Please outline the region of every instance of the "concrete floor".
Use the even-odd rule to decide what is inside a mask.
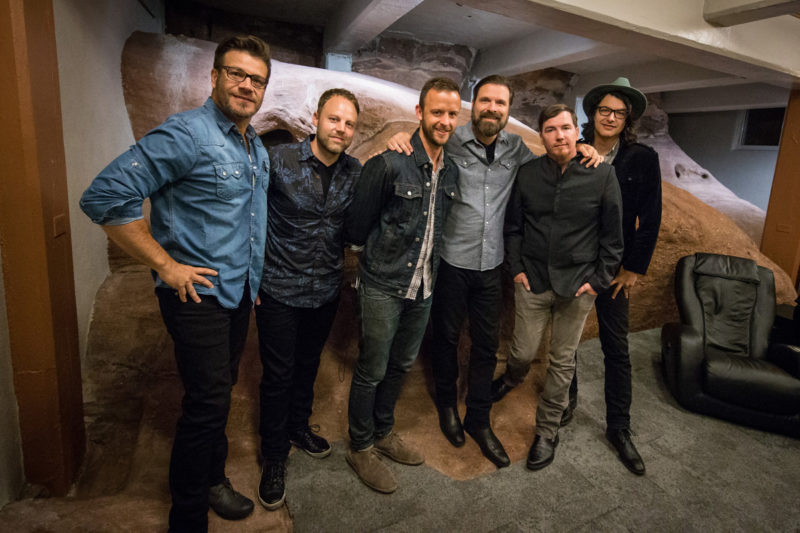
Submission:
[[[393,464],[400,486],[394,495],[380,495],[363,486],[345,462],[347,393],[356,349],[348,314],[352,312],[352,296],[346,292],[317,380],[317,400],[313,421],[335,446],[331,457],[320,460],[292,451],[287,473],[287,505],[272,513],[257,505],[254,514],[241,522],[225,522],[210,512],[210,532],[268,531],[493,531],[800,531],[800,441],[729,424],[680,409],[666,389],[660,371],[659,330],[644,331],[630,336],[634,373],[633,432],[648,473],[641,478],[628,473],[605,442],[602,357],[597,340],[585,341],[579,351],[580,400],[574,421],[562,430],[554,464],[540,471],[527,471],[524,461],[532,439],[537,387],[541,384],[545,366],[535,365],[528,380],[493,409],[492,424],[514,462],[509,468],[498,470],[483,458],[471,438],[463,448],[453,449],[439,432],[431,396],[430,370],[424,353],[408,377],[397,411],[397,430],[426,453],[426,464],[415,468]],[[116,532],[165,531],[169,500],[166,475],[172,433],[182,393],[171,356],[171,343],[161,324],[147,273],[137,267],[120,267],[98,293],[87,361],[83,370],[89,444],[84,469],[71,495],[63,498],[28,498],[9,504],[0,511],[0,531],[62,532]],[[254,328],[242,362],[239,385],[235,388],[228,432],[230,443],[228,474],[236,487],[252,498],[258,482],[257,385],[260,374]]]

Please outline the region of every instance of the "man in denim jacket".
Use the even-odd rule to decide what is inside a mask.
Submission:
[[[362,171],[347,218],[349,239],[356,244],[366,244],[359,264],[361,319],[361,346],[351,385],[348,416],[351,446],[347,454],[347,461],[366,485],[380,492],[393,492],[397,486],[393,471],[379,459],[378,452],[401,464],[416,465],[424,463],[424,457],[404,443],[392,429],[394,424],[394,409],[404,376],[416,358],[429,317],[432,291],[438,266],[444,221],[455,193],[456,168],[445,155],[443,148],[453,132],[461,105],[458,85],[446,78],[432,78],[423,86],[416,112],[421,125],[411,138],[414,154],[408,155],[387,151],[369,160]]]
[[[235,36],[224,41],[217,47],[211,72],[212,94],[202,107],[171,116],[103,170],[84,193],[80,203],[82,210],[110,236],[123,250],[152,269],[162,316],[174,343],[177,366],[185,391],[174,440],[169,475],[172,504],[169,520],[170,531],[207,531],[209,506],[225,519],[243,519],[253,511],[253,502],[234,490],[225,475],[227,441],[225,433],[232,388],[237,379],[238,363],[245,344],[251,309],[262,274],[266,228],[266,195],[269,165],[266,151],[249,121],[260,108],[270,73],[270,48],[256,36]],[[151,201],[151,229],[143,218],[141,204],[148,196]]]

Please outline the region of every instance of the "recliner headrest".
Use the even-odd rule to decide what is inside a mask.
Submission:
[[[695,256],[696,261],[693,270],[694,274],[723,278],[758,285],[760,281],[758,270],[758,266],[755,261],[745,258],[714,254],[704,253],[696,253]]]

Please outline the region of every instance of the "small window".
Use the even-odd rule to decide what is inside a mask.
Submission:
[[[741,124],[741,132],[737,148],[754,149],[776,149],[779,145],[785,108],[750,109],[742,113]]]

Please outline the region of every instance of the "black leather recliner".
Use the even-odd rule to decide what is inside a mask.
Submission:
[[[667,385],[681,406],[689,410],[757,428],[800,438],[800,347],[783,344],[770,344],[770,336],[775,316],[775,289],[773,272],[749,259],[715,254],[699,253],[681,258],[676,267],[675,290],[681,323],[670,323],[663,326],[661,335],[663,367]]]

